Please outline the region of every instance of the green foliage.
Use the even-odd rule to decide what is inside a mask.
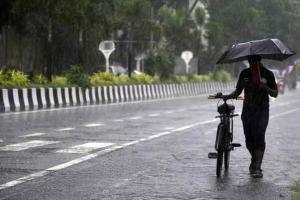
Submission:
[[[43,75],[41,74],[37,74],[39,75],[34,75],[33,80],[33,82],[34,84],[43,85],[47,84],[48,82],[47,78]]]
[[[198,25],[203,25],[205,21],[205,13],[204,9],[203,9],[199,7],[197,9],[196,7],[195,14],[195,18]]]
[[[232,78],[231,74],[224,70],[220,70],[216,72],[213,77],[214,77],[214,80],[219,81],[225,82],[233,80],[232,79]]]
[[[159,78],[156,76],[153,77],[149,75],[143,73],[141,74],[136,74],[132,75],[131,79],[127,76],[115,76],[112,74],[108,72],[98,72],[100,73],[95,73],[90,77],[90,81],[91,85],[95,86],[104,85],[120,85],[139,84],[152,84],[157,83],[159,82]]]
[[[207,25],[209,44],[209,53],[212,57],[210,58],[211,62],[215,62],[224,51],[225,48],[234,43],[241,42],[245,42],[250,40],[266,38],[279,38],[295,50],[299,49],[297,40],[299,39],[300,33],[300,24],[295,22],[299,20],[299,14],[300,7],[298,2],[291,0],[282,1],[280,0],[265,0],[261,1],[245,0],[234,0],[228,1],[210,0],[208,6],[208,11],[210,15],[209,25]]]
[[[69,83],[76,86],[83,87],[85,87],[84,88],[89,86],[89,79],[88,75],[84,72],[83,67],[80,65],[71,65],[71,68],[66,72],[66,76],[67,78]]]
[[[0,70],[0,87],[7,87],[7,82],[9,81],[9,77],[5,71],[4,70]]]
[[[140,73],[142,74],[134,74],[132,77],[132,82],[138,84],[154,84],[159,82],[158,77],[153,77],[144,73]]]
[[[115,78],[113,74],[109,72],[97,72],[99,73],[95,73],[90,77],[90,81],[91,85],[95,86],[108,85],[112,85],[114,84],[114,80]],[[118,79],[120,80],[121,83],[122,81],[122,79]]]
[[[66,77],[62,76],[55,76],[52,78],[52,82],[51,82],[54,87],[68,87],[68,79]]]
[[[13,88],[11,87],[17,88],[24,87],[28,87],[30,83],[30,80],[28,79],[28,75],[26,75],[22,72],[15,70],[0,70],[0,87],[4,87]]]
[[[163,6],[160,10],[159,14],[161,18],[161,24],[163,37],[165,38],[166,48],[171,51],[175,54],[179,55],[183,51],[188,49],[192,51],[196,54],[198,54],[201,47],[201,29],[199,29],[199,25],[203,25],[198,23],[202,23],[203,20],[201,15],[203,14],[198,8],[196,12],[195,21],[192,19],[188,9],[180,9],[176,10],[167,6]]]
[[[300,181],[297,182],[292,186],[291,191],[291,200],[300,200]]]
[[[182,75],[176,75],[172,77],[172,81],[174,81],[176,83],[187,83],[189,80],[188,76]]]
[[[113,79],[113,84],[118,85],[126,85],[131,84],[131,81],[129,77],[127,76],[123,76],[123,75],[121,76],[115,76]]]
[[[174,57],[170,52],[165,49],[155,49],[151,51],[149,56],[147,60],[146,61],[146,70],[145,68],[146,73],[152,75],[152,76],[157,75],[159,76],[161,80],[165,80],[170,78],[172,76],[174,69]]]
[[[192,76],[192,81],[195,82],[203,82],[212,81],[213,79],[213,73],[210,73],[206,75],[196,75],[196,74]]]

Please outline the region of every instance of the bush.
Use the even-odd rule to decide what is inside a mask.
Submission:
[[[291,200],[299,200],[300,198],[300,181],[297,182],[292,186],[291,191],[292,192],[291,196]]]
[[[153,77],[144,73],[140,73],[142,74],[136,74],[132,75],[132,83],[137,84],[152,84],[157,83],[159,82],[159,78],[156,76]]]
[[[35,75],[33,78],[33,82],[34,84],[43,85],[47,84],[48,82],[47,78],[43,75],[41,74],[37,74],[39,75]]]
[[[66,77],[62,76],[54,76],[52,79],[52,85],[55,87],[68,87],[68,79]]]
[[[108,85],[114,85],[115,79],[114,75],[109,72],[97,72],[99,73],[95,73],[90,77],[90,81],[91,85],[95,86]],[[122,81],[121,78],[120,81]]]
[[[187,83],[189,81],[188,76],[184,75],[175,75],[174,77],[173,75],[171,82],[182,83]]]
[[[6,86],[8,81],[9,81],[9,77],[5,71],[4,70],[0,70],[0,87],[8,87]]]
[[[192,77],[192,81],[197,82],[203,82],[212,81],[213,77],[213,75],[214,74],[210,73],[206,75],[198,75],[194,74]]]
[[[127,76],[121,75],[123,76],[115,76],[113,79],[113,83],[116,85],[127,85],[131,83],[131,81],[129,77]]]
[[[69,83],[73,85],[86,88],[87,86],[88,88],[90,84],[89,80],[89,77],[84,71],[82,66],[80,65],[71,65],[71,68],[67,71],[66,76],[67,78]]]
[[[233,79],[230,73],[224,70],[219,70],[221,71],[217,71],[214,75],[214,80],[219,81],[225,82],[230,81]]]
[[[15,70],[7,70],[9,71],[4,70],[0,70],[0,87],[9,87],[9,88],[13,87],[17,88],[24,87],[28,87],[30,83],[30,82],[27,75],[26,75],[22,72]]]

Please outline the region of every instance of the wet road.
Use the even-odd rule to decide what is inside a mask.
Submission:
[[[0,199],[127,199],[131,200],[178,199],[288,199],[288,187],[296,180],[300,179],[300,136],[299,132],[300,126],[299,120],[300,116],[300,94],[299,89],[281,96],[271,103],[270,120],[266,138],[267,142],[266,154],[263,165],[264,173],[264,178],[260,180],[254,180],[248,175],[249,156],[246,151],[240,118],[235,118],[234,140],[244,146],[232,152],[230,171],[217,180],[215,174],[215,160],[207,159],[207,153],[213,150],[213,146],[216,128],[218,122],[215,118],[217,100],[207,100],[205,96],[113,105],[91,106],[44,111],[0,114]],[[242,102],[234,101],[237,113],[241,111]]]

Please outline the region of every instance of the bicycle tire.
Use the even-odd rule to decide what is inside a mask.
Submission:
[[[218,146],[217,152],[217,156],[216,169],[216,173],[217,177],[220,177],[222,169],[223,161],[224,147],[225,143],[224,138],[224,124],[219,124],[218,128],[217,137],[217,148]]]
[[[224,152],[223,151],[221,148],[219,151],[218,149],[217,155],[218,153],[217,158],[216,169],[216,173],[217,177],[220,177],[222,169],[223,157]]]
[[[229,169],[230,157],[230,150],[226,150],[224,153],[224,167],[226,171]]]

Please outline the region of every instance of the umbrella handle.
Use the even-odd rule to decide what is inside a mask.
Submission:
[[[259,79],[261,82],[261,75],[260,70],[261,66],[259,64],[258,71]]]

